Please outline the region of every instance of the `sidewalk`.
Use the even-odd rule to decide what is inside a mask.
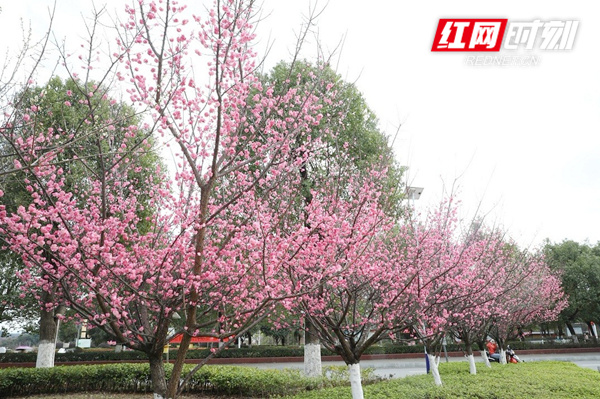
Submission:
[[[370,367],[375,369],[375,375],[386,378],[397,378],[426,373],[424,354],[419,359],[418,354],[413,354],[412,358],[389,358],[394,355],[388,355],[388,358],[374,358],[374,356],[370,356],[361,361],[361,367],[365,368]],[[559,353],[528,353],[531,352],[542,352],[538,350],[524,351],[516,352],[519,357],[526,362],[555,360],[558,361],[569,361],[574,363],[581,367],[599,370],[600,364],[600,349],[594,348],[598,351],[593,352],[575,353],[567,353],[563,350]],[[237,359],[236,365],[256,367],[263,369],[303,369],[303,364],[301,360],[284,362],[242,363],[243,359]],[[468,367],[466,360],[460,351],[449,354],[448,361],[454,362],[465,361],[465,367]],[[342,366],[346,363],[340,360],[323,360],[323,366]],[[474,357],[478,365],[483,365],[483,361],[477,352]],[[447,360],[442,356],[441,363]]]
[[[370,367],[374,369],[377,376],[388,378],[397,378],[412,375],[425,373],[425,358],[423,353],[406,353],[402,354],[372,355],[364,355],[361,362],[363,368]],[[593,370],[599,370],[600,364],[600,348],[567,348],[563,349],[537,349],[516,351],[517,355],[527,362],[552,360],[561,361],[570,361],[581,367],[589,368]],[[209,364],[225,364],[254,367],[265,369],[303,369],[303,357],[275,357],[273,358],[217,358],[209,360]],[[100,361],[55,363],[57,365],[128,363],[145,363],[146,361],[139,360],[137,361]],[[345,364],[339,356],[323,356],[323,365],[345,366]],[[466,360],[462,352],[448,352],[448,361],[457,362]],[[35,367],[35,362],[27,363],[0,363],[0,368],[13,367]],[[479,363],[484,363],[478,352],[475,352],[475,360]],[[188,363],[198,363],[203,359],[187,359]],[[446,361],[445,357],[442,355],[441,363]]]

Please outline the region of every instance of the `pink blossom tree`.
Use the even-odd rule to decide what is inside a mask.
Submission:
[[[446,323],[444,304],[453,299],[449,288],[463,271],[464,260],[468,258],[466,250],[457,246],[452,238],[455,232],[454,205],[450,202],[445,203],[435,212],[430,213],[422,223],[399,222],[385,214],[380,198],[382,186],[360,186],[355,198],[365,198],[365,205],[372,207],[368,217],[357,218],[352,211],[343,215],[341,206],[328,207],[330,215],[344,222],[360,233],[353,236],[350,230],[345,236],[353,245],[346,245],[344,240],[333,241],[331,257],[325,259],[328,264],[337,264],[341,274],[323,280],[323,288],[304,295],[299,303],[303,311],[316,327],[323,345],[341,356],[349,366],[353,398],[363,398],[360,380],[360,358],[367,348],[383,339],[412,328],[431,350],[442,336]],[[300,279],[306,278],[303,268],[290,273]]]
[[[415,245],[418,250],[417,262],[419,271],[416,319],[412,326],[413,332],[424,344],[435,385],[443,385],[438,370],[440,348],[443,340],[450,330],[455,320],[472,310],[469,301],[482,286],[480,272],[477,262],[486,243],[473,240],[464,240],[458,229],[456,201],[450,198],[439,205],[437,209],[430,212],[425,222],[416,228]]]
[[[21,44],[17,41],[12,42],[17,48],[7,48],[4,64],[0,69],[0,114],[5,119],[11,119],[19,109],[25,95],[34,83],[33,79],[39,66],[47,56],[47,50],[50,40],[49,31],[43,37],[35,37],[32,33],[32,29],[23,28]],[[0,315],[0,321],[4,323],[18,320],[18,324],[25,322],[30,322],[41,313],[36,307],[37,301],[32,294],[22,295],[23,284],[18,275],[18,271],[23,267],[19,256],[6,248],[1,248],[0,253]],[[22,198],[21,193],[25,190],[18,182],[17,174],[13,164],[13,151],[9,143],[3,140],[0,134],[0,189],[11,193],[10,198],[3,198],[3,202],[10,209],[15,209]],[[51,337],[54,344],[55,332],[53,328],[40,328],[40,344],[38,344],[38,366],[45,365],[40,359],[44,353],[43,349],[46,338]],[[55,325],[54,312],[47,312],[41,316]],[[54,10],[50,10],[49,29],[52,25]],[[54,350],[52,345],[51,351],[48,352],[53,364]]]
[[[471,374],[477,373],[472,349],[473,343],[488,333],[492,319],[500,314],[507,315],[506,307],[512,302],[511,296],[523,291],[531,283],[530,278],[542,285],[548,284],[548,290],[556,301],[544,297],[544,310],[538,308],[532,312],[541,312],[551,317],[554,307],[560,307],[561,295],[555,279],[548,275],[548,270],[532,257],[519,255],[514,245],[507,241],[503,233],[493,232],[461,235],[455,218],[456,208],[451,199],[435,212],[431,223],[424,225],[417,247],[421,248],[419,263],[419,307],[417,311],[418,320],[413,326],[414,333],[425,343],[435,383],[440,386],[442,382],[437,370],[439,345],[446,334],[456,335],[463,340]],[[527,303],[524,298],[517,303]]]
[[[470,374],[476,374],[476,368],[473,350],[473,345],[480,342],[489,332],[491,315],[495,313],[498,302],[498,298],[502,298],[506,293],[510,289],[504,280],[505,275],[504,271],[513,267],[511,260],[507,253],[504,234],[497,232],[483,233],[479,231],[465,239],[475,247],[475,251],[471,265],[461,277],[461,285],[462,291],[461,300],[454,302],[452,308],[448,309],[450,331],[462,341],[469,364]],[[484,349],[481,347],[481,356],[489,367],[489,362]]]
[[[407,327],[409,323],[406,319],[411,317],[412,302],[407,299],[412,292],[416,271],[409,265],[394,262],[394,251],[401,237],[396,234],[393,220],[386,216],[378,202],[382,191],[370,183],[362,183],[351,181],[345,190],[352,191],[354,200],[348,203],[335,196],[322,197],[315,195],[313,203],[328,201],[321,216],[310,218],[311,226],[326,226],[325,221],[334,221],[327,230],[319,228],[320,233],[309,252],[321,247],[321,255],[316,264],[314,256],[307,251],[306,258],[312,267],[306,268],[291,264],[290,273],[293,280],[309,286],[317,279],[322,280],[319,288],[302,295],[297,305],[314,327],[322,345],[342,357],[349,367],[353,398],[363,398],[360,373],[360,359],[365,350],[372,345]],[[297,260],[304,259],[305,254]]]
[[[116,78],[144,119],[143,130],[149,135],[156,133],[170,144],[177,168],[173,172],[158,168],[144,185],[137,185],[130,172],[141,169],[136,155],[147,148],[147,141],[136,141],[138,125],[118,126],[96,120],[92,109],[86,123],[93,124],[99,151],[85,159],[74,155],[68,162],[84,165],[92,160],[100,166],[75,193],[66,186],[70,169],[56,161],[69,143],[81,141],[78,132],[41,130],[35,122],[39,107],[34,103],[24,119],[29,135],[17,138],[8,119],[1,130],[16,150],[15,169],[29,174],[25,183],[31,196],[30,205],[8,214],[3,208],[0,221],[2,239],[23,257],[26,268],[22,273],[34,288],[55,289],[56,301],[66,303],[88,321],[114,336],[116,341],[148,354],[155,397],[177,397],[184,385],[179,383],[191,336],[207,336],[231,339],[244,333],[268,313],[275,304],[316,286],[292,286],[286,272],[297,256],[319,258],[324,247],[314,241],[319,232],[334,231],[336,220],[324,216],[328,201],[316,202],[307,211],[320,222],[307,227],[301,218],[290,216],[296,202],[302,161],[320,148],[319,140],[301,140],[323,119],[320,110],[327,97],[317,96],[314,86],[294,87],[281,94],[262,84],[254,74],[258,65],[251,47],[254,6],[253,1],[217,1],[205,16],[195,16],[176,1],[140,1],[135,8],[128,7],[119,27],[118,48],[110,52],[110,62],[105,65],[93,50],[81,55],[86,79],[97,64],[108,66],[101,80]],[[169,382],[165,378],[162,350],[168,339],[169,328],[175,313],[185,317],[182,343]],[[74,80],[82,77],[73,72],[74,55],[64,54],[64,63]],[[123,145],[110,146],[115,129],[126,139]],[[86,96],[110,96],[92,89]],[[85,205],[75,198],[87,197]]]
[[[504,286],[503,294],[496,298],[495,310],[491,315],[492,324],[489,332],[496,340],[499,346],[501,363],[506,363],[505,349],[507,341],[516,337],[519,329],[529,324],[545,322],[556,320],[561,311],[566,307],[568,303],[561,286],[560,277],[551,271],[541,254],[537,253],[531,253],[525,250],[517,250],[513,249],[509,255],[516,267],[505,271],[506,275],[502,281],[496,281]]]
[[[69,143],[68,135],[52,141],[54,146],[59,146],[63,149],[55,157],[53,162],[61,165],[65,178],[63,190],[71,192],[78,203],[85,204],[89,200],[83,189],[94,174],[103,172],[105,163],[112,163],[117,161],[111,148],[123,146],[128,150],[147,140],[147,133],[138,128],[134,137],[123,138],[122,128],[139,125],[139,119],[134,110],[105,96],[107,90],[91,82],[68,80],[64,82],[56,76],[42,87],[30,87],[18,94],[18,101],[12,119],[15,123],[13,128],[5,130],[2,141],[5,145],[5,157],[12,160],[11,167],[20,162],[20,149],[15,150],[9,143],[34,137],[36,132],[42,131],[57,132],[69,132],[78,138],[76,143]],[[54,288],[49,286],[39,291],[33,290],[42,305],[39,327],[40,337],[37,354],[36,367],[52,367],[54,362],[55,342],[61,309],[64,314],[64,306],[54,306]],[[4,177],[2,187],[8,192],[3,201],[8,212],[15,212],[19,205],[27,208],[31,200],[24,181],[32,177],[27,170],[22,168],[20,172],[9,173]],[[140,170],[131,169],[126,175],[133,185],[144,184],[153,173],[159,161],[155,147],[147,141],[143,151],[135,151],[132,155],[138,157],[136,161]],[[112,135],[110,142],[97,133],[100,126],[111,127]],[[150,208],[140,209],[142,219],[151,213]],[[105,149],[104,157],[97,157],[98,148]],[[37,157],[41,157],[45,150],[40,146]],[[97,96],[88,96],[91,91],[96,92]],[[80,162],[72,162],[73,157],[79,158]],[[149,224],[142,222],[142,228],[147,228]],[[144,197],[138,198],[144,206]]]
[[[330,117],[321,119],[318,127],[313,130],[311,136],[302,138],[304,140],[321,140],[323,147],[323,151],[311,155],[300,160],[300,181],[297,216],[303,218],[306,226],[310,228],[312,221],[308,220],[309,210],[314,197],[324,198],[326,192],[331,199],[336,198],[336,202],[327,205],[332,207],[350,199],[356,200],[362,193],[353,189],[361,179],[377,191],[372,194],[373,198],[378,197],[380,203],[387,202],[388,214],[397,214],[400,207],[402,169],[395,162],[392,150],[386,135],[379,130],[376,117],[354,85],[345,81],[327,65],[313,65],[295,60],[289,64],[283,63],[278,64],[266,80],[273,83],[276,90],[287,90],[291,87],[313,86],[323,91],[323,96],[327,93],[336,92],[335,101],[324,104],[322,112]],[[306,376],[316,377],[321,376],[321,347],[318,334],[310,318],[305,318],[304,372]],[[315,79],[323,79],[327,84],[315,85]],[[364,207],[352,212],[369,212]],[[376,168],[377,172],[369,173]]]
[[[506,317],[501,325],[510,324],[509,331],[516,331],[516,326],[523,326],[524,319],[511,316],[507,309],[511,307],[511,303],[522,305],[534,314],[542,313],[546,317],[553,318],[556,314],[554,308],[562,308],[562,294],[555,278],[549,274],[548,269],[538,259],[517,250],[515,245],[506,240],[505,235],[499,232],[478,233],[469,235],[454,243],[455,253],[460,255],[454,265],[459,266],[445,272],[435,280],[436,290],[430,293],[426,302],[436,304],[421,316],[426,320],[422,325],[432,328],[424,342],[439,343],[440,336],[449,332],[463,340],[471,374],[476,374],[476,369],[472,348],[474,343],[483,341],[491,329],[498,331],[497,321],[500,314]],[[532,291],[526,288],[533,283],[539,290],[541,286],[547,288],[548,296],[540,295],[543,299],[535,306],[531,305],[529,296]],[[437,384],[442,384],[436,374],[436,360],[430,358]],[[506,338],[496,333],[499,343],[506,342]],[[440,271],[439,263],[434,270]],[[481,352],[487,362],[485,351]],[[529,292],[521,297],[520,293]],[[501,359],[505,356],[501,350]],[[437,326],[437,330],[431,326]]]

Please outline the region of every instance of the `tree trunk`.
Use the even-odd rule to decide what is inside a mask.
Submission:
[[[470,374],[475,375],[477,374],[476,366],[475,361],[474,354],[472,353],[466,356],[469,364],[469,370]]]
[[[433,376],[435,385],[438,386],[443,386],[442,382],[438,367],[439,363],[439,357],[429,353],[427,354],[430,366],[431,373]]]
[[[505,351],[506,345],[506,341],[500,337],[496,337],[496,342],[498,346],[497,351],[498,349],[499,359],[499,363],[502,364],[506,365],[507,364],[506,353],[506,349]]]
[[[180,382],[180,378],[181,376],[186,355],[191,342],[191,336],[184,332],[180,346],[177,352],[177,356],[174,362],[171,377],[168,386],[168,395],[170,399],[171,399],[176,397]],[[160,358],[162,364],[162,354]]]
[[[579,341],[577,335],[571,322],[567,321],[566,324],[567,327],[572,337],[574,343],[579,343]]]
[[[491,365],[489,359],[485,350],[480,350],[480,354],[486,366],[486,367],[491,368]]]
[[[42,307],[39,328],[39,338],[40,336],[36,361],[36,368],[45,368],[54,367],[55,351],[55,343],[57,331],[57,327],[54,309],[48,310]],[[52,294],[43,290],[42,295],[43,303],[51,304],[53,301]]]
[[[150,373],[151,377],[154,399],[166,399],[167,387],[162,352],[157,354],[149,354]]]
[[[472,349],[472,343],[468,340],[464,340],[465,344],[466,356],[469,363],[469,370],[470,374],[475,375],[477,374],[476,368],[474,355]]]
[[[507,363],[506,355],[506,351],[505,351],[504,347],[500,347],[499,350],[500,360],[500,364],[502,364],[506,365]]]
[[[197,309],[195,305],[188,304],[186,311],[186,319],[185,326],[187,331],[183,335],[173,366],[167,389],[167,395],[170,399],[177,397],[182,373],[187,353],[191,343],[191,336],[188,332],[194,330],[196,322]],[[204,250],[204,245],[206,234],[206,228],[202,227],[196,231],[195,244],[194,244],[196,253],[194,261],[193,275],[199,275],[202,267],[203,259],[201,255]],[[205,215],[208,208],[208,192],[210,189],[210,184],[201,188],[201,203],[200,214]],[[193,303],[199,300],[199,294],[193,286],[190,295],[190,302]],[[204,217],[198,219],[198,223],[204,223]],[[219,338],[219,348],[223,342]],[[218,330],[221,330],[219,323]],[[219,320],[221,315],[219,311]],[[162,353],[160,361],[162,362]]]
[[[304,372],[306,377],[322,377],[321,351],[320,341],[315,328],[308,318],[305,318],[306,331],[305,335],[304,356]]]
[[[484,341],[479,341],[478,339],[477,343],[480,353],[480,355],[482,358],[486,367],[491,368],[491,363],[490,365],[489,359],[487,355],[485,346]]]
[[[360,363],[356,363],[348,365],[349,371],[349,375],[350,383],[351,387],[352,399],[362,399],[364,398],[362,386],[361,377]]]
[[[322,377],[321,353],[320,342],[317,329],[311,321],[310,318],[305,316],[304,318],[305,326],[304,365],[304,372],[306,377]],[[304,202],[306,208],[311,204],[313,197],[310,188],[313,182],[309,179],[308,168],[308,163],[305,159],[300,166],[300,187]],[[310,228],[310,224],[308,220],[308,214],[305,208],[304,214],[305,218],[304,223],[305,227]],[[303,145],[300,134],[296,137],[298,149]],[[324,287],[320,286],[317,292],[321,294]]]
[[[587,324],[590,334],[595,343],[599,342],[598,341],[598,338],[596,333],[595,324],[591,321],[587,322]]]

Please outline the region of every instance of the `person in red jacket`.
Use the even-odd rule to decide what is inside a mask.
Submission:
[[[488,356],[498,362],[499,362],[500,357],[499,353],[496,353],[498,347],[494,340],[492,339],[488,339],[486,345],[488,352]]]

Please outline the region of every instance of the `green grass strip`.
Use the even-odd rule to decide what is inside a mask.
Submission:
[[[580,367],[571,362],[553,362],[534,362],[504,365],[494,364],[489,368],[479,365],[477,375],[469,375],[467,362],[454,362],[440,364],[440,371],[443,383],[442,387],[435,387],[432,375],[420,375],[386,381],[363,387],[365,399],[459,399],[518,399],[527,398],[578,399],[600,398],[600,372]],[[338,399],[351,398],[350,387],[338,387],[307,392],[285,398],[292,399]]]

